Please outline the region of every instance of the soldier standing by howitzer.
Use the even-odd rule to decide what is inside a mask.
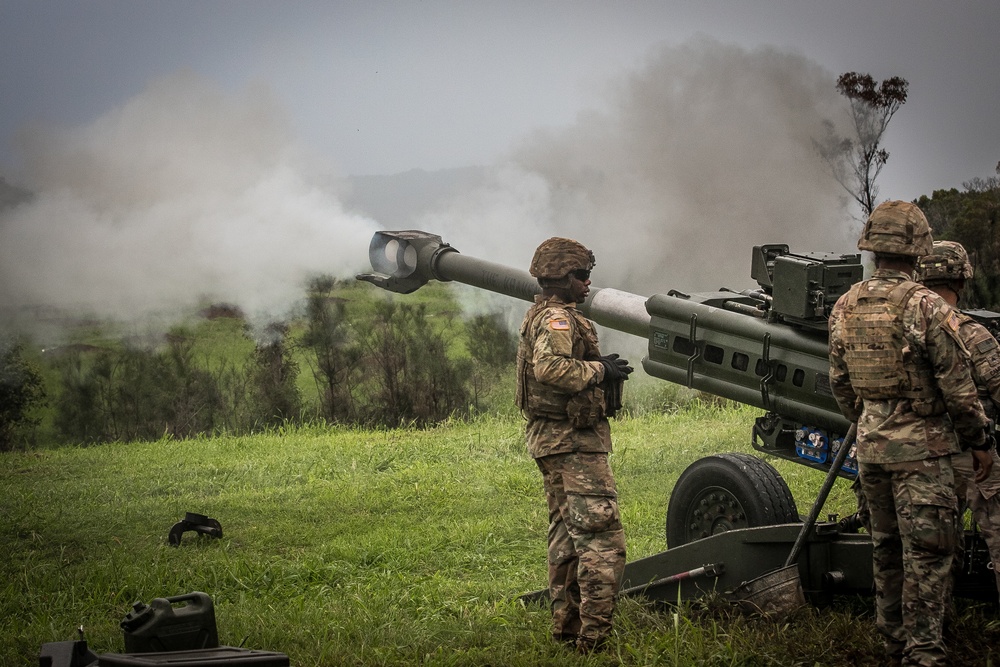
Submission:
[[[987,422],[970,375],[968,356],[959,337],[959,315],[940,296],[911,280],[917,258],[931,252],[932,238],[926,218],[917,206],[900,200],[880,204],[868,218],[857,247],[875,253],[876,270],[871,279],[859,282],[837,300],[830,317],[831,388],[843,414],[857,425],[857,452],[862,490],[871,514],[877,623],[891,662],[906,665],[946,665],[947,658],[942,636],[942,624],[956,544],[957,510],[952,455],[971,448],[980,480],[993,465],[985,435]]]
[[[1000,593],[1000,460],[994,447],[991,452],[994,464],[988,478],[978,482],[974,480],[972,455],[967,452],[953,456],[959,506],[959,537],[963,535],[961,517],[965,509],[969,508],[988,546],[993,565],[997,588]],[[969,352],[972,362],[972,376],[987,418],[996,423],[1000,401],[1000,346],[987,328],[963,313],[959,313],[959,335]],[[917,280],[940,295],[953,307],[957,307],[966,282],[975,276],[963,245],[950,241],[935,241],[931,254],[920,258],[915,275]],[[957,556],[961,557],[964,545],[960,542]],[[992,428],[988,437],[992,441]]]
[[[601,648],[611,631],[615,600],[625,566],[625,540],[619,512],[615,482],[607,458],[612,448],[608,418],[621,408],[621,386],[633,369],[615,354],[601,357],[594,325],[575,309],[589,294],[590,272],[595,265],[593,252],[574,240],[555,237],[542,242],[536,250],[529,271],[543,289],[521,324],[517,364],[517,403],[526,419],[526,443],[542,474],[548,509],[548,574],[554,638],[584,653]]]

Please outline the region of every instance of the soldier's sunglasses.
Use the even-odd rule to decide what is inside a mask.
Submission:
[[[571,272],[574,277],[581,282],[589,280],[591,274],[590,270],[579,269]]]

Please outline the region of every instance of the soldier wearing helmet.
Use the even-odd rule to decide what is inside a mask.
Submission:
[[[958,304],[958,298],[967,280],[973,279],[974,273],[965,248],[959,243],[952,241],[934,241],[931,253],[921,257],[918,263],[915,276],[918,281],[935,290],[941,286],[954,293],[954,305]],[[949,301],[953,297],[944,297]]]
[[[992,563],[1000,565],[1000,460],[994,447],[991,452],[994,464],[991,472],[985,480],[975,482],[972,455],[967,452],[953,456],[957,486],[956,490],[959,502],[959,518],[966,508],[970,508],[990,551]],[[959,334],[970,354],[972,363],[972,376],[977,388],[979,399],[988,418],[995,424],[1000,410],[1000,346],[988,329],[963,313],[959,313]],[[964,247],[960,243],[949,241],[935,241],[932,253],[920,258],[915,276],[917,280],[939,294],[953,307],[957,307],[966,282],[975,276]],[[998,591],[1000,591],[1000,567],[994,566]],[[963,555],[961,549],[956,556]]]
[[[978,465],[977,478],[985,477],[992,465],[984,432],[987,423],[970,374],[968,357],[958,333],[959,315],[937,294],[912,280],[917,259],[932,252],[932,238],[927,220],[918,207],[902,200],[879,204],[866,222],[857,247],[875,253],[874,276],[853,286],[836,303],[830,315],[830,385],[842,413],[857,425],[857,453],[862,493],[869,507],[873,546],[873,563],[877,594],[877,624],[890,660],[903,665],[947,665],[942,627],[957,536],[957,512],[952,455],[971,448]]]
[[[620,405],[621,385],[633,369],[617,355],[601,356],[595,326],[575,308],[589,294],[590,272],[595,266],[594,254],[576,240],[554,237],[538,245],[529,269],[542,289],[521,324],[517,364],[517,403],[527,421],[526,438],[528,449],[542,473],[549,515],[548,546],[549,591],[552,608],[553,638],[585,653],[602,648],[611,630],[615,601],[625,565],[625,539],[618,508],[615,482],[607,458],[612,448],[608,418]]]

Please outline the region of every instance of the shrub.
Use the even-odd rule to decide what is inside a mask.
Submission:
[[[374,316],[362,329],[361,339],[368,382],[366,396],[366,421],[389,426],[408,424],[427,425],[466,411],[469,401],[467,383],[471,373],[471,364],[468,359],[455,359],[448,356],[448,337],[431,326],[427,316],[425,303],[414,306],[384,300],[376,305]]]
[[[23,345],[19,342],[0,346],[0,451],[10,451],[25,442],[27,432],[37,426],[39,420],[32,416],[34,410],[42,405],[45,399],[45,392],[41,376],[37,369],[23,357]]]
[[[502,313],[475,316],[467,325],[469,351],[473,359],[496,369],[512,364],[516,361],[518,341],[514,334],[507,329]]]
[[[301,345],[311,353],[312,371],[318,390],[321,416],[330,422],[349,422],[355,420],[356,408],[352,391],[359,359],[358,347],[351,342],[345,301],[331,296],[331,292],[337,285],[337,281],[328,275],[314,278],[309,284],[307,296],[307,328],[301,339]]]
[[[61,369],[62,391],[57,402],[56,426],[63,436],[74,441],[154,440],[167,435],[184,438],[214,430],[223,410],[222,396],[215,378],[208,371],[196,367],[193,357],[193,343],[189,336],[179,330],[171,333],[164,351],[130,347],[102,351],[87,365],[78,353],[68,357]]]
[[[301,397],[296,383],[299,371],[298,365],[292,358],[285,341],[289,327],[283,323],[276,323],[267,327],[266,331],[271,338],[267,341],[258,342],[251,361],[249,371],[253,410],[259,417],[259,422],[268,426],[278,425],[298,418],[301,411]]]

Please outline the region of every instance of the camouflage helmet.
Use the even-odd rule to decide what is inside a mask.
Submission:
[[[933,242],[929,225],[922,211],[912,203],[897,200],[884,202],[873,210],[865,225],[858,242],[858,249],[881,253],[919,257],[931,253]]]
[[[537,247],[529,268],[530,274],[536,278],[555,280],[563,278],[573,271],[580,269],[591,270],[596,264],[593,253],[577,241],[570,239],[558,237],[553,237],[544,241]]]
[[[915,280],[927,284],[945,283],[958,280],[972,280],[974,273],[965,248],[959,243],[952,241],[936,241],[930,254],[923,257],[919,260],[915,273]]]

